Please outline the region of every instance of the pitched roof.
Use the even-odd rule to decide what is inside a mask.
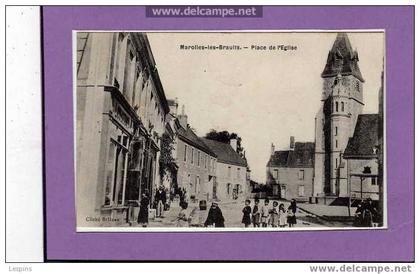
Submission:
[[[378,138],[379,114],[359,114],[353,136],[349,140],[343,156],[345,158],[373,158],[377,157],[376,151],[378,144]]]
[[[201,150],[210,154],[211,156],[216,157],[217,155],[204,143],[201,140],[191,129],[189,126],[186,129],[181,126],[179,126],[177,130],[178,136],[180,139],[193,146]]]
[[[230,144],[228,144],[208,139],[204,138],[200,138],[217,156],[218,163],[219,162],[225,163],[229,164],[242,166],[246,167],[247,163],[245,159],[244,159],[232,148]]]
[[[335,41],[332,48],[329,52],[326,65],[321,75],[324,78],[337,76],[338,74],[345,75],[352,75],[359,79],[360,81],[365,82],[361,74],[358,64],[359,59],[357,51],[353,51],[353,50],[348,37],[346,33],[338,33]]]
[[[315,144],[312,142],[296,142],[295,145],[294,150],[284,150],[276,151],[271,156],[267,164],[268,167],[290,167],[294,168],[303,167],[314,167],[314,160]]]

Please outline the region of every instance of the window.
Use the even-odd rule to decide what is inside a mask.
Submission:
[[[371,180],[371,185],[374,186],[378,185],[377,180],[375,177],[372,177]]]
[[[301,197],[305,196],[305,189],[304,185],[300,185],[298,188],[298,195]]]
[[[229,165],[228,170],[228,178],[231,178],[231,168]]]
[[[240,176],[240,168],[237,168],[237,177],[239,180]]]
[[[131,50],[131,45],[128,41],[127,48],[128,54],[126,54],[125,64],[124,69],[124,74],[123,89],[122,91],[128,101],[130,101],[132,96],[131,94],[133,86],[134,70],[135,61],[135,57]]]
[[[191,164],[194,164],[194,148],[191,147]]]
[[[200,187],[200,178],[198,175],[196,178],[195,189],[195,193],[199,193]]]
[[[338,127],[335,127],[335,136],[339,135],[338,134]]]
[[[335,102],[335,110],[337,113],[339,109],[339,105],[338,102]]]
[[[137,65],[135,65],[135,70],[133,84],[132,91],[133,89],[132,95],[132,99],[131,101],[133,106],[136,105],[136,96],[137,88],[136,90],[137,84],[138,82],[140,77],[140,73]]]
[[[338,158],[335,158],[335,167],[338,168]]]
[[[341,110],[343,113],[345,109],[344,106],[344,102],[341,102]]]
[[[189,188],[188,193],[189,191],[190,195],[193,189],[193,179],[191,175],[189,173],[188,176],[187,181],[189,185]]]
[[[335,143],[335,147],[338,148],[338,140],[336,138]]]
[[[300,180],[304,180],[304,170],[299,170],[298,175],[298,179]]]
[[[107,163],[106,168],[107,168],[106,175],[105,188],[104,205],[113,206],[111,205],[117,204],[119,205],[124,204],[125,200],[124,194],[127,174],[128,148],[129,146],[129,140],[128,136],[124,135],[120,135],[117,137],[117,141],[113,139],[110,140]]]
[[[279,178],[279,176],[278,169],[274,169],[274,177],[277,181]]]
[[[197,154],[197,166],[200,166],[200,151],[198,151]]]
[[[117,49],[115,61],[115,76],[116,83],[115,83],[118,88],[120,88],[120,85],[123,84],[124,70],[124,66],[126,50],[127,44],[126,45],[127,39],[121,32],[118,36],[117,47]]]
[[[111,141],[109,147],[108,154],[108,158],[106,167],[106,171],[105,192],[105,198],[104,205],[111,205],[112,196],[112,192],[111,189],[113,188],[114,178],[114,165],[115,159],[116,147],[115,143]]]
[[[188,161],[187,160],[187,145],[184,145],[184,162]]]

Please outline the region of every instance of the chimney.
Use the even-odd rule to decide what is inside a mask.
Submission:
[[[275,147],[273,143],[271,143],[271,155],[274,155],[275,151]]]
[[[174,103],[169,105],[170,111],[170,113],[174,115],[175,116],[179,115],[178,114],[178,98],[176,97],[173,102]]]
[[[294,136],[290,136],[290,150],[294,150],[295,144],[295,140]]]
[[[178,119],[180,123],[181,126],[185,129],[187,129],[188,121],[188,117],[185,113],[185,107],[186,106],[182,105],[182,112],[179,116],[178,114]]]
[[[234,151],[237,152],[237,139],[235,138],[231,139],[230,140],[230,144]]]

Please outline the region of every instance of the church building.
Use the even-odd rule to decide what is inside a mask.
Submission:
[[[331,201],[338,197],[348,197],[348,174],[347,161],[342,157],[348,144],[349,138],[353,136],[354,132],[359,116],[362,112],[364,106],[363,95],[363,86],[364,80],[360,71],[358,64],[359,59],[357,51],[353,50],[348,37],[346,33],[339,33],[328,55],[327,62],[321,76],[323,78],[322,105],[317,114],[315,120],[315,153],[314,176],[313,195],[316,200],[320,198]]]

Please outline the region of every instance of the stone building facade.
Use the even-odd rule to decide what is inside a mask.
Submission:
[[[271,155],[266,167],[267,171],[267,184],[272,188],[272,196],[279,198],[288,200],[295,199],[302,202],[308,202],[313,193],[314,163],[314,150],[315,144],[312,142],[294,142],[294,137],[291,137],[289,150],[280,150],[276,151],[273,144],[271,148]]]
[[[226,200],[235,199],[241,197],[247,197],[248,193],[248,185],[250,176],[250,172],[246,160],[239,155],[236,150],[237,148],[237,139],[232,139],[230,144],[228,144],[204,138],[201,138],[202,142],[213,151],[217,158],[215,170],[216,172],[216,180],[213,181],[212,194],[213,198],[217,200]]]
[[[147,192],[153,198],[153,190],[160,180],[158,166],[160,139],[165,129],[165,117],[169,109],[146,34],[140,33],[95,32],[85,33],[78,32],[77,37],[77,49],[76,76],[77,80],[76,95],[76,186],[77,226],[119,225],[128,221],[133,217],[133,208],[137,207],[140,195]]]
[[[176,159],[178,167],[177,178],[177,184],[181,189],[185,189],[187,194],[187,199],[208,200],[212,199],[212,189],[213,185],[216,180],[216,154],[208,147],[202,141],[194,132],[188,124],[188,118],[183,108],[181,114],[177,115],[176,124],[177,139],[176,142]]]
[[[349,183],[348,186],[348,192],[352,198],[360,200],[370,198],[373,200],[379,200],[379,186],[380,182],[378,181],[379,169],[378,171],[379,163],[378,161],[379,157],[379,143],[378,134],[380,127],[379,114],[360,114],[358,119],[354,134],[350,139],[343,155],[343,157],[347,162],[347,171]]]

